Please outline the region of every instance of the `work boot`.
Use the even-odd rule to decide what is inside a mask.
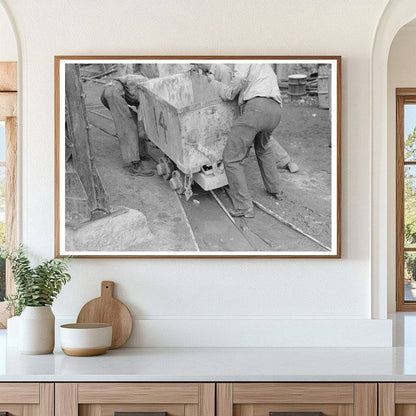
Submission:
[[[268,194],[275,199],[279,201],[282,201],[283,199],[283,193],[282,191],[274,193],[272,192],[267,191]]]
[[[154,171],[149,169],[146,169],[140,161],[133,161],[129,167],[129,171],[131,175],[136,176],[142,176],[149,177],[154,175]]]
[[[236,217],[254,218],[255,214],[254,213],[254,209],[252,208],[249,208],[245,209],[230,209],[229,212],[231,216]]]
[[[295,173],[299,171],[299,169],[298,165],[294,162],[290,161],[286,166],[287,170],[291,173]]]
[[[140,158],[141,161],[148,161],[152,160],[151,156],[150,155],[146,153],[146,154],[141,155]]]

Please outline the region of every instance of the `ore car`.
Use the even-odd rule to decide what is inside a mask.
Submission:
[[[165,155],[156,166],[158,174],[169,180],[171,188],[180,193],[184,193],[188,199],[192,194],[192,182],[196,182],[205,190],[210,190],[225,186],[227,182],[222,161],[223,150],[231,128],[239,112],[237,102],[224,102],[219,96],[219,83],[195,71],[189,71],[184,73],[166,77],[152,79],[139,85],[140,103],[145,129],[148,137]]]

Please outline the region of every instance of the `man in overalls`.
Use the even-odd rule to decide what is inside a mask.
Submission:
[[[154,176],[153,170],[147,169],[142,162],[148,158],[146,144],[146,135],[143,123],[139,109],[139,84],[146,81],[150,78],[171,75],[189,70],[190,65],[172,64],[129,64],[124,66],[120,66],[121,73],[105,86],[101,96],[101,100],[104,106],[110,110],[115,126],[116,132],[119,142],[122,157],[125,167],[130,174],[136,176]]]

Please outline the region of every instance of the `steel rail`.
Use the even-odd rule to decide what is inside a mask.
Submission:
[[[330,248],[326,246],[318,240],[308,234],[293,224],[283,218],[273,211],[267,208],[257,201],[253,199],[253,204],[255,205],[264,212],[271,216],[280,222],[297,232],[306,237],[320,246],[329,251],[331,251],[331,249]]]

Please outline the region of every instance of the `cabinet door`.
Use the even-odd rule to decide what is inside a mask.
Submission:
[[[379,383],[379,410],[380,416],[416,416],[416,383]]]
[[[222,383],[217,385],[217,416],[377,416],[377,385],[372,383],[238,383]]]
[[[0,383],[0,415],[15,416],[54,416],[54,385],[50,383]]]
[[[132,416],[136,413],[140,416],[215,416],[215,384],[211,383],[80,383],[76,384],[62,383],[55,386],[56,416],[123,416],[123,413],[128,413]]]

